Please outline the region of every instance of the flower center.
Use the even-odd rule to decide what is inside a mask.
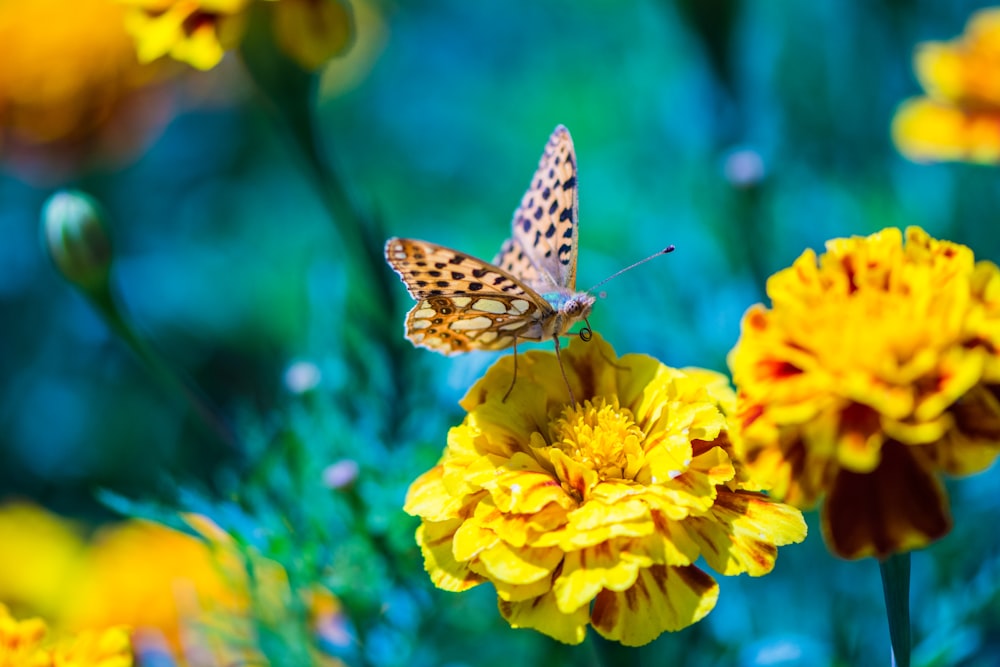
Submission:
[[[575,462],[593,469],[604,479],[630,479],[640,466],[644,433],[636,423],[630,409],[619,407],[617,400],[610,404],[601,397],[592,402],[565,407],[561,417],[552,424],[550,432],[552,446],[561,450]]]

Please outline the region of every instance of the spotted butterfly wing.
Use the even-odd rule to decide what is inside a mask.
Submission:
[[[415,344],[447,355],[476,350],[500,350],[511,346],[517,339],[540,340],[546,336],[544,325],[555,313],[551,305],[531,288],[503,269],[473,257],[439,245],[411,239],[390,238],[385,247],[386,259],[402,280],[417,303],[406,318],[406,337]]]
[[[575,290],[577,255],[578,202],[576,160],[572,139],[567,129],[560,125],[551,134],[533,178],[514,215],[512,226],[513,235],[502,247],[493,263],[520,279],[542,294],[554,292],[565,294]]]

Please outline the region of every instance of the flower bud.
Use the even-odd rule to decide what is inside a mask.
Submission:
[[[104,286],[107,282],[110,270],[112,257],[111,245],[100,206],[94,199],[78,191],[60,191],[50,197],[43,207],[42,218],[43,240],[56,267],[65,278],[85,291],[90,291]]]

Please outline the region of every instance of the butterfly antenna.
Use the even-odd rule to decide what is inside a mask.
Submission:
[[[657,252],[618,271],[593,286],[586,291],[591,294],[595,289],[626,272],[662,255],[670,253],[675,250],[675,246],[671,244],[667,247]]]

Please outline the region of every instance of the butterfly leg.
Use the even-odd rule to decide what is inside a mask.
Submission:
[[[561,360],[559,336],[558,335],[553,337],[555,347],[555,351],[561,372],[568,391],[571,405],[575,405],[576,401],[563,364]]]
[[[517,353],[516,342],[518,338],[514,337],[513,347],[514,353],[513,357],[514,368],[512,381],[510,386],[502,398],[501,402],[504,403],[512,391],[516,382],[517,372]]]

